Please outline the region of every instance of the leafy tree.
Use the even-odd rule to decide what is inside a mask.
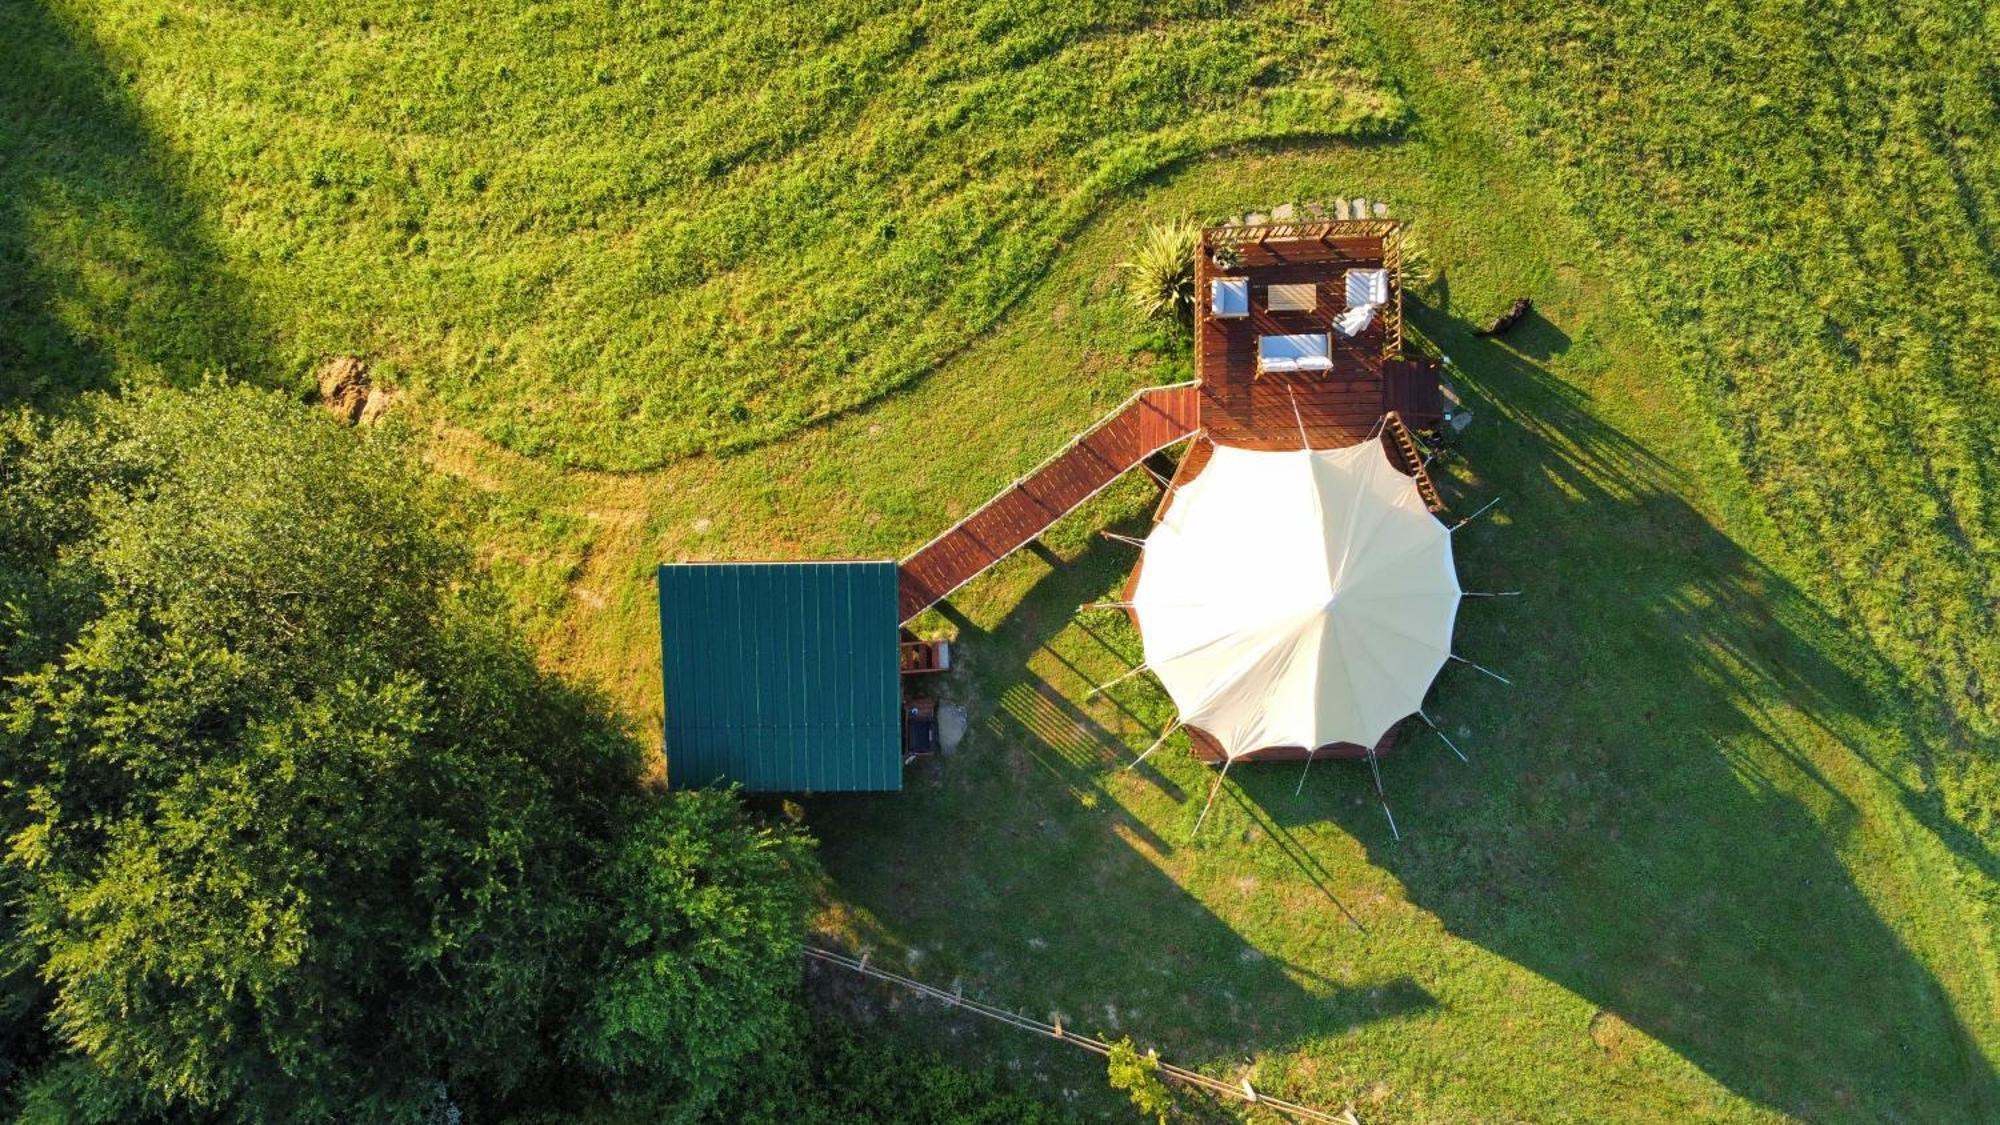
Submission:
[[[1171,1094],[1157,1074],[1159,1063],[1154,1054],[1140,1055],[1130,1037],[1125,1036],[1111,1044],[1107,1062],[1108,1080],[1113,1088],[1126,1091],[1141,1114],[1154,1118],[1164,1125],[1173,1106]]]
[[[471,565],[441,501],[392,436],[355,434],[274,395],[212,387],[97,401],[76,421],[12,420],[0,444],[0,827],[6,846],[0,873],[0,1017],[25,1058],[54,1056],[15,1092],[29,1118],[109,1120],[169,1111],[243,1120],[420,1119],[457,1109],[481,1118],[614,1096],[698,1110],[745,1052],[786,1018],[779,1002],[797,972],[802,840],[747,823],[729,794],[660,798],[640,791],[636,742],[591,699],[540,673]]]
[[[788,976],[778,966],[796,967],[802,954],[803,885],[795,878],[801,839],[746,823],[730,795],[706,791],[648,807],[600,874],[603,897],[616,903],[602,944],[603,958],[563,1045],[618,1103],[657,1110],[661,1098],[697,1104],[695,1093],[720,1090],[744,1058],[765,1048],[795,1001],[796,969]]]

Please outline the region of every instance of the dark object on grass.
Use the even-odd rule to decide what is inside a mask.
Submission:
[[[1529,297],[1524,296],[1516,299],[1508,311],[1496,319],[1486,328],[1475,332],[1474,336],[1497,336],[1503,334],[1513,327],[1528,314],[1532,307],[1532,303]]]
[[[919,755],[934,754],[939,750],[936,701],[930,699],[916,698],[906,698],[903,705],[904,729],[905,765]]]

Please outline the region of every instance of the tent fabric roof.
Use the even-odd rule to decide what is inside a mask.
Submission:
[[[1427,510],[1413,480],[1396,470],[1377,441],[1338,450],[1271,452],[1219,446],[1201,473],[1179,489],[1164,519],[1148,537],[1133,599],[1148,664],[1177,704],[1183,722],[1212,735],[1230,758],[1268,747],[1315,748],[1341,742],[1373,747],[1393,724],[1414,712],[1448,655],[1460,592],[1447,529]]]
[[[898,644],[897,567],[890,561],[843,562],[666,564],[658,567],[666,744],[669,784],[680,789],[730,781],[759,792],[899,791],[902,757]]]

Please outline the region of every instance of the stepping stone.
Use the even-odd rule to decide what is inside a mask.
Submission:
[[[1289,222],[1293,220],[1295,213],[1294,206],[1288,203],[1274,208],[1270,216],[1274,222]]]
[[[953,754],[962,740],[968,726],[967,713],[964,707],[956,704],[944,704],[938,708],[938,729],[941,753],[948,755]]]
[[[1253,212],[1247,218],[1248,225],[1263,225],[1268,221],[1268,217],[1262,213],[1257,213]]]
[[[1373,215],[1377,218],[1387,218],[1389,215],[1389,207],[1385,202],[1378,202],[1373,203]]]
[[[1350,209],[1348,201],[1344,199],[1336,199],[1335,204],[1338,219],[1344,221],[1350,219]]]
[[[1308,214],[1315,219],[1319,219],[1323,220],[1327,217],[1327,213],[1321,204],[1314,202],[1305,205]]]
[[[1368,202],[1365,198],[1357,197],[1352,202],[1352,206],[1354,218],[1359,219],[1366,219],[1368,215]]]

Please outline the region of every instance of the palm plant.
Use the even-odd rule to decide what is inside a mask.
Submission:
[[[1191,321],[1195,295],[1195,259],[1201,236],[1201,227],[1191,219],[1179,218],[1151,226],[1140,241],[1132,259],[1120,265],[1128,272],[1127,289],[1138,309],[1148,317],[1181,322]]]

